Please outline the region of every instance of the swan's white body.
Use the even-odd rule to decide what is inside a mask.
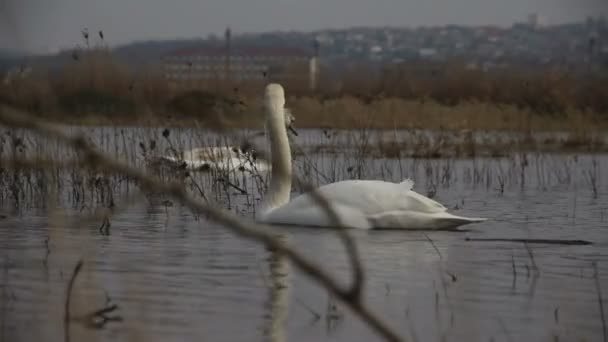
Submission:
[[[410,179],[399,183],[372,180],[349,180],[324,185],[314,190],[329,202],[333,211],[338,216],[341,226],[349,228],[372,229],[452,229],[462,225],[487,220],[482,218],[470,218],[457,216],[447,212],[447,208],[435,201],[413,191],[413,183]],[[280,84],[271,84],[266,87],[265,102],[267,117],[267,127],[269,131],[271,146],[272,173],[270,185],[261,208],[256,217],[259,222],[274,224],[293,225],[315,227],[335,227],[336,223],[310,192],[290,199],[292,170],[289,144],[283,120],[284,90]]]
[[[267,171],[270,165],[264,161],[254,158],[251,153],[242,151],[239,147],[219,146],[217,147],[207,147],[195,148],[191,150],[183,152],[181,156],[177,157],[171,156],[162,156],[160,160],[176,165],[184,165],[186,169],[193,170],[205,170],[209,169],[226,170],[255,171]]]

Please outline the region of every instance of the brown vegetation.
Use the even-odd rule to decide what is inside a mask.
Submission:
[[[303,80],[282,81],[291,95],[287,103],[294,111],[299,126],[345,128],[367,127],[388,129],[409,128],[539,131],[546,130],[586,131],[591,128],[604,128],[608,120],[608,91],[604,75],[576,75],[557,70],[529,73],[512,70],[486,72],[467,69],[457,65],[438,66],[422,65],[396,65],[388,67],[380,73],[364,69],[354,69],[337,78],[328,75],[316,92],[310,92]],[[168,82],[164,77],[161,66],[151,66],[133,71],[115,61],[106,49],[93,49],[81,53],[65,63],[57,74],[49,75],[39,70],[32,75],[0,86],[0,101],[28,110],[48,118],[74,123],[171,124],[175,125],[190,124],[194,119],[207,126],[222,121],[222,125],[255,126],[261,122],[259,96],[265,81],[225,84],[218,81],[204,83],[195,81],[177,86]]]

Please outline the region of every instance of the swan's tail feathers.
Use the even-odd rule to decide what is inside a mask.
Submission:
[[[455,229],[459,226],[486,221],[486,218],[471,218],[459,216],[443,211],[430,213],[417,211],[390,211],[368,216],[373,227],[383,229],[392,229],[437,230]]]
[[[459,216],[444,212],[440,216],[436,217],[437,225],[444,228],[454,228],[465,225],[474,223],[478,223],[482,222],[487,221],[487,218],[467,217]]]

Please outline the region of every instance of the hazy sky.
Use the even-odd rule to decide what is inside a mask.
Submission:
[[[583,20],[588,15],[608,14],[608,0],[0,0],[0,48],[17,48],[40,51],[72,47],[81,41],[80,30],[85,27],[96,33],[100,28],[104,31],[107,41],[112,45],[122,44],[133,40],[162,39],[181,37],[205,37],[210,33],[221,33],[228,24],[235,32],[285,30],[312,30],[353,26],[413,26],[451,24],[477,25],[488,24],[507,26],[516,21],[523,21],[530,12],[540,12],[551,24]]]

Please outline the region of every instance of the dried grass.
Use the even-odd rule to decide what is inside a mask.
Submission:
[[[539,131],[546,130],[585,131],[590,127],[606,128],[608,120],[608,89],[604,75],[576,75],[557,69],[528,73],[517,69],[486,72],[466,69],[457,64],[437,65],[415,64],[386,67],[381,73],[359,67],[337,76],[326,74],[317,92],[308,91],[305,76],[283,81],[290,94],[288,103],[296,112],[300,127],[365,128],[408,128]],[[66,61],[58,73],[51,75],[39,70],[31,76],[0,86],[0,101],[62,122],[92,124],[105,124],[188,125],[195,119],[210,127],[220,118],[227,120],[220,126],[259,126],[261,111],[258,95],[266,81],[216,82],[186,82],[176,86],[164,78],[162,65],[147,66],[135,71],[117,62],[106,48],[94,48],[79,53],[77,60]],[[246,105],[238,108],[233,105],[240,101]]]

